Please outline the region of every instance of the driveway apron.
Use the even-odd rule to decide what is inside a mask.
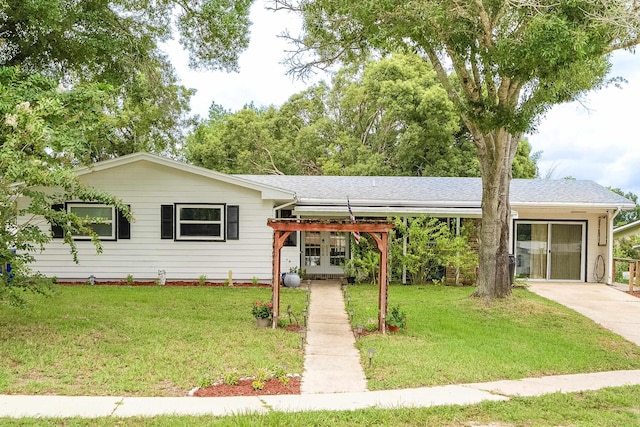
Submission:
[[[568,307],[580,313],[613,332],[640,346],[640,299],[605,284],[581,283],[534,283],[530,285],[530,290],[539,295]]]

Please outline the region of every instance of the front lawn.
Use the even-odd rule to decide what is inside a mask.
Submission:
[[[60,286],[53,298],[33,298],[26,312],[0,306],[0,394],[130,395],[141,396],[178,396],[197,386],[235,370],[241,376],[256,376],[261,370],[285,366],[289,373],[302,373],[303,360],[298,333],[256,327],[251,311],[253,302],[270,300],[272,290],[265,288],[83,286]],[[576,313],[524,290],[515,290],[513,297],[485,307],[481,301],[469,297],[473,288],[423,286],[392,286],[389,291],[389,306],[399,304],[408,316],[408,330],[392,335],[372,334],[357,340],[370,389],[400,388],[509,379],[546,375],[624,369],[640,369],[640,349]],[[348,291],[355,316],[353,325],[367,325],[377,314],[377,286],[349,286]],[[295,314],[305,306],[305,290],[282,288],[281,310],[284,314],[290,303]],[[375,350],[372,367],[368,368],[368,352],[370,348]]]
[[[603,328],[578,313],[522,289],[515,289],[512,298],[485,306],[481,300],[469,297],[475,288],[431,286],[397,286],[389,288],[389,308],[399,304],[408,317],[408,330],[386,336],[375,334],[358,339],[357,346],[361,352],[369,389],[386,389],[488,381],[548,375],[640,368],[640,348]],[[377,286],[359,285],[346,288],[351,300],[349,309],[354,309],[354,325],[367,325],[377,317]],[[375,349],[372,367],[368,368],[368,349]]]
[[[26,311],[0,306],[0,394],[124,395],[147,396],[184,396],[192,388],[209,378],[218,378],[234,369],[242,376],[253,376],[260,369],[285,366],[288,372],[301,374],[303,361],[298,334],[269,328],[258,328],[250,310],[255,301],[268,301],[271,297],[271,288],[86,286],[59,286],[52,298],[32,298]],[[299,313],[305,306],[305,291],[283,289],[281,296],[282,311],[290,304]]]

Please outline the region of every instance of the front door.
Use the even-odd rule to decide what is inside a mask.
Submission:
[[[342,274],[343,272],[341,267],[345,262],[347,250],[347,234],[335,232],[325,232],[314,231],[303,233],[303,258],[302,263],[308,274]]]
[[[585,249],[585,224],[580,222],[516,221],[515,233],[516,277],[531,279],[559,281],[584,281]]]

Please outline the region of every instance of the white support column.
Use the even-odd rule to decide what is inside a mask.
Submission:
[[[407,278],[407,272],[405,264],[403,262],[402,271],[402,284],[406,286]],[[403,256],[407,256],[407,233],[403,233]],[[407,222],[407,217],[403,217],[403,222],[406,230]]]

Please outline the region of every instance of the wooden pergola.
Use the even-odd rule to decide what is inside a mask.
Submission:
[[[378,328],[382,333],[386,333],[385,322],[388,306],[388,277],[387,273],[388,253],[388,239],[389,231],[394,228],[394,224],[386,221],[378,221],[372,220],[352,223],[347,221],[310,219],[269,219],[267,225],[274,229],[273,258],[272,296],[273,310],[273,328],[277,327],[280,311],[280,304],[281,250],[288,236],[295,231],[324,231],[347,232],[357,232],[370,234],[376,243],[380,255],[379,272],[378,323]]]

